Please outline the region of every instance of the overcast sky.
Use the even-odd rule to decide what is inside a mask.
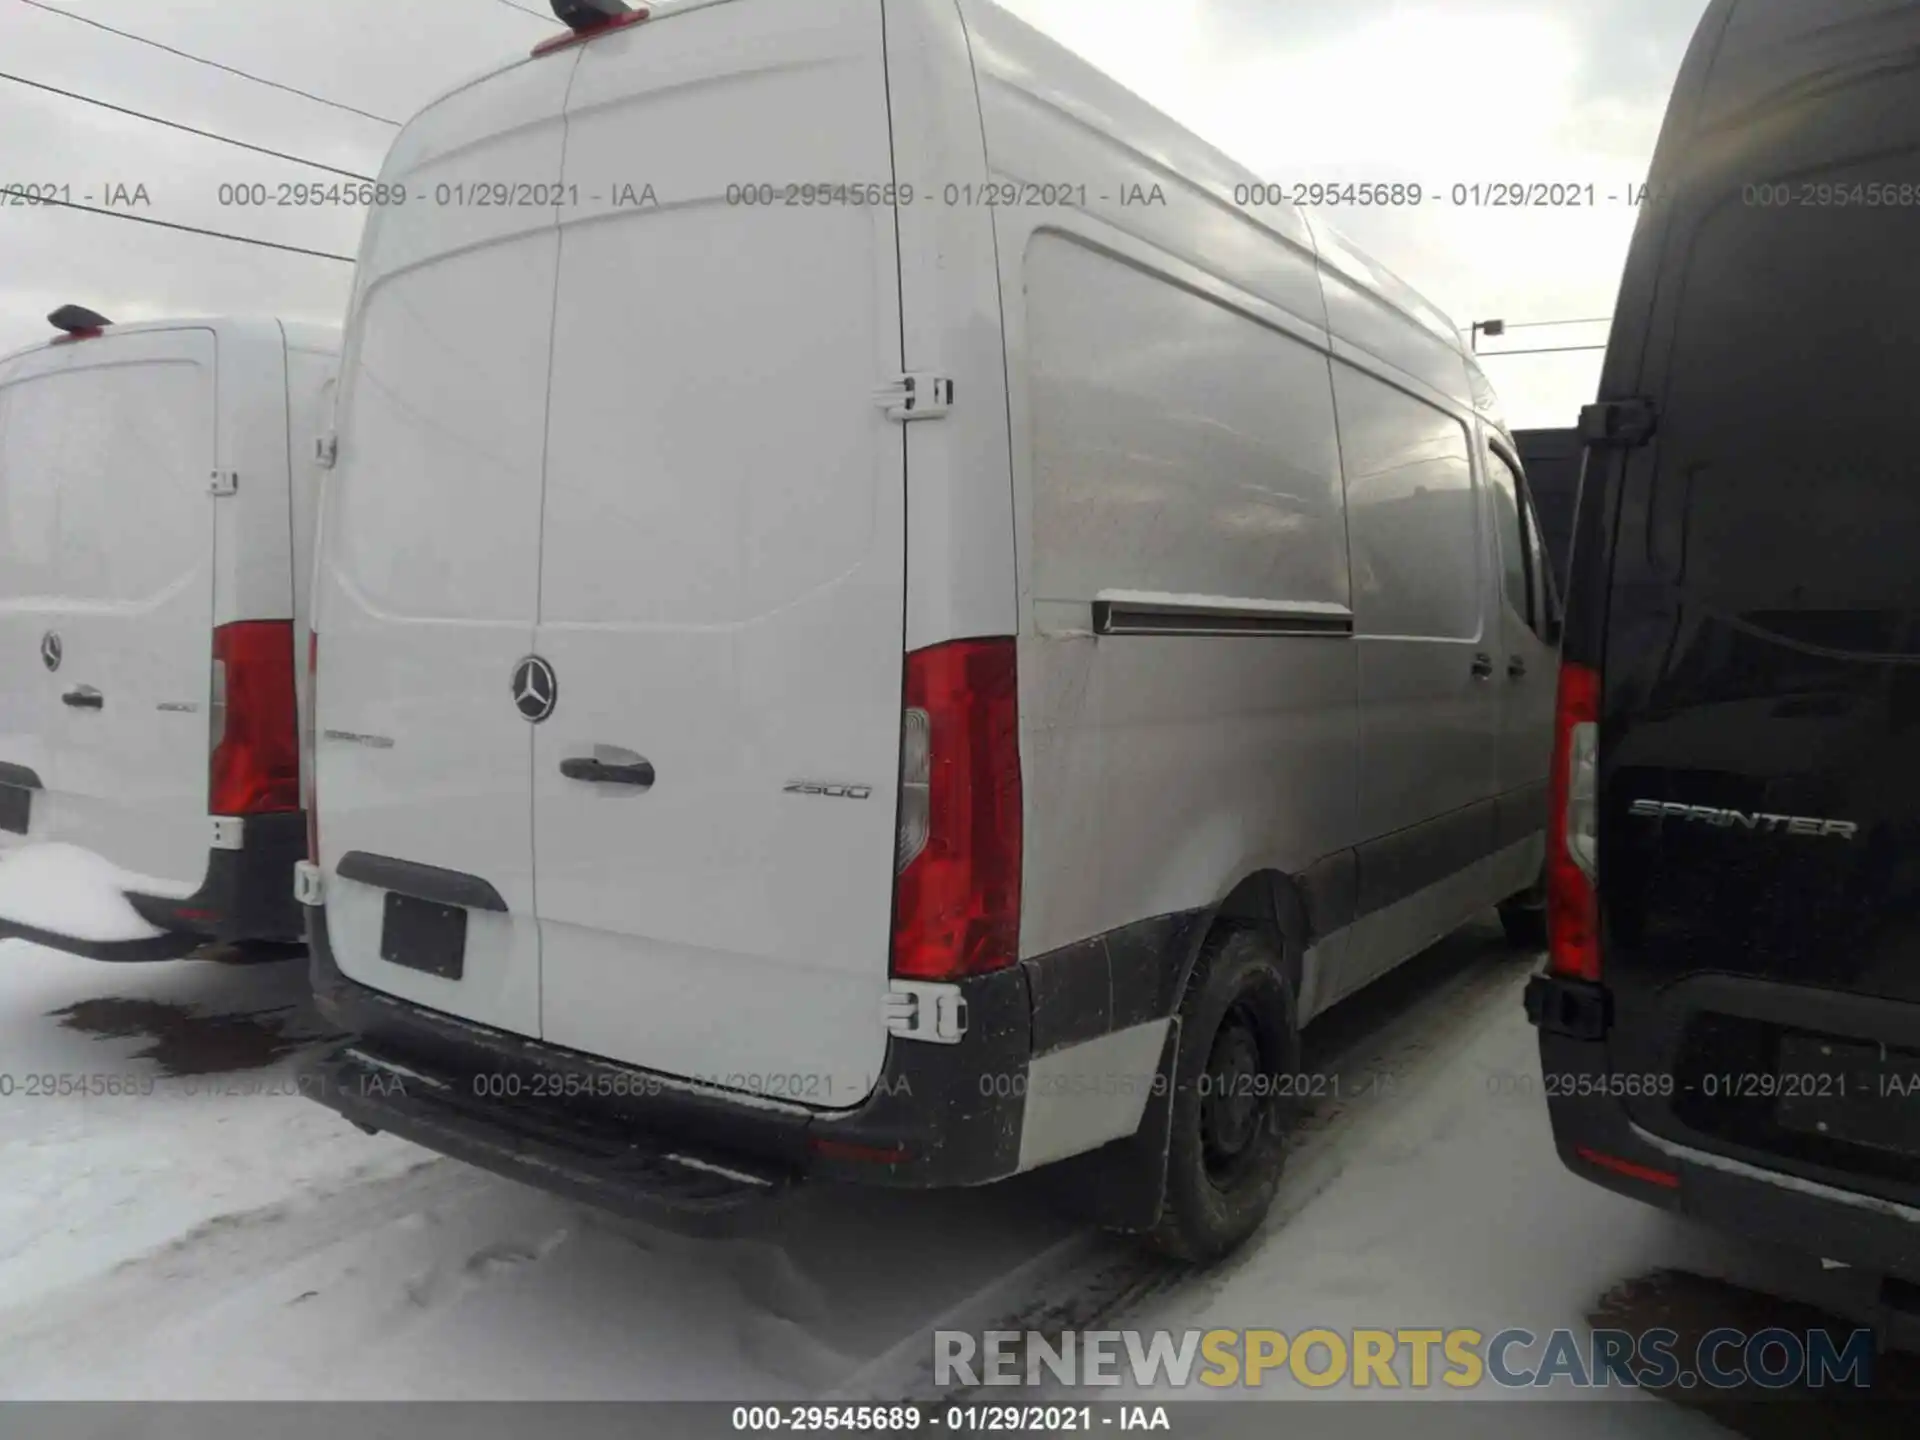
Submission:
[[[1413,180],[1434,189],[1499,180],[1593,183],[1598,209],[1520,211],[1429,205],[1416,212],[1341,212],[1333,217],[1352,238],[1464,324],[1479,318],[1551,322],[1609,314],[1634,214],[1623,198],[1643,178],[1668,90],[1705,0],[1013,0],[1009,7],[1071,46],[1269,180]],[[221,184],[329,179],[325,173],[224,146],[19,84],[50,85],[369,176],[376,173],[394,126],[244,81],[14,0],[0,0],[0,74],[0,139],[0,184],[66,185],[77,202],[103,204],[114,186],[145,186],[148,202],[127,213],[351,256],[363,211],[240,208],[220,205]],[[447,86],[526,49],[557,29],[541,0],[46,0],[60,8],[395,121]],[[70,300],[118,319],[250,311],[337,322],[348,293],[351,266],[71,211],[0,204],[0,354],[44,337],[46,312]],[[1570,424],[1598,380],[1598,351],[1492,359],[1487,365],[1515,426]],[[1482,350],[1603,342],[1604,324],[1518,331]]]

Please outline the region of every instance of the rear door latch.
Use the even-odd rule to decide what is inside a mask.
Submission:
[[[954,400],[954,382],[948,377],[926,373],[902,375],[880,391],[877,398],[891,419],[902,422],[938,418],[948,413]]]
[[[895,980],[885,999],[885,1022],[888,1033],[897,1037],[954,1045],[963,1038],[967,1027],[967,1005],[958,985]]]

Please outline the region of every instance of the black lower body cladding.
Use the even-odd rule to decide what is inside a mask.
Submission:
[[[182,899],[129,892],[126,897],[139,916],[165,933],[141,940],[99,942],[82,940],[0,920],[0,937],[17,938],[95,960],[132,963],[177,959],[209,942],[269,941],[298,942],[304,923],[293,893],[294,865],[307,854],[306,824],[303,812],[246,817],[242,848],[210,850],[204,883],[192,896]]]
[[[1032,1020],[1026,970],[1019,966],[961,982],[969,1013],[966,1035],[956,1044],[893,1041],[879,1083],[861,1107],[844,1113],[809,1113],[727,1096],[452,1017],[385,994],[343,975],[331,950],[324,907],[308,910],[310,965],[316,1002],[325,1017],[354,1040],[313,1063],[310,1089],[315,1098],[363,1126],[392,1131],[543,1187],[583,1192],[615,1209],[676,1202],[630,1164],[634,1151],[670,1146],[704,1166],[784,1179],[810,1176],[911,1189],[978,1184],[1005,1177],[1018,1168],[1022,1104],[1018,1086],[993,1083],[997,1075],[1024,1074],[1030,1057]],[[399,1083],[363,1084],[364,1061],[368,1057]],[[548,1142],[540,1149],[524,1138],[538,1130]],[[515,1103],[492,1097],[502,1090],[523,1097]]]
[[[967,1032],[957,1044],[893,1040],[878,1084],[862,1105],[848,1112],[814,1113],[730,1096],[469,1022],[391,996],[344,976],[331,949],[324,907],[307,911],[312,984],[321,1013],[353,1040],[312,1062],[307,1085],[312,1096],[366,1128],[389,1131],[490,1169],[614,1209],[718,1207],[726,1200],[684,1194],[684,1166],[735,1176],[761,1192],[806,1177],[906,1188],[966,1187],[1006,1178],[1019,1169],[1029,1064],[1035,1057],[1165,1016],[1177,1002],[1181,965],[1205,928],[1200,914],[1169,916],[959,983],[967,1008]],[[667,1150],[680,1159],[680,1171],[654,1163]]]

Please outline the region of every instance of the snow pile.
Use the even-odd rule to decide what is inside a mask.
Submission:
[[[124,893],[129,890],[184,899],[195,888],[126,872],[94,852],[69,844],[47,843],[25,846],[0,855],[0,920],[93,943],[148,939],[163,933],[133,910]]]

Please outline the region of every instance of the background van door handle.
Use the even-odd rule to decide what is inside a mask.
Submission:
[[[101,692],[90,686],[81,686],[62,695],[64,705],[75,708],[104,709],[104,697]]]
[[[1507,670],[1510,677],[1517,678],[1524,676],[1527,672],[1527,665],[1524,657],[1517,655],[1512,655],[1509,660]]]
[[[654,767],[644,760],[629,764],[612,764],[591,758],[564,759],[559,766],[563,777],[588,783],[625,785],[643,789],[651,788],[656,778]]]
[[[1477,679],[1485,679],[1491,677],[1495,668],[1492,656],[1484,652],[1475,654],[1472,665],[1472,674]]]

